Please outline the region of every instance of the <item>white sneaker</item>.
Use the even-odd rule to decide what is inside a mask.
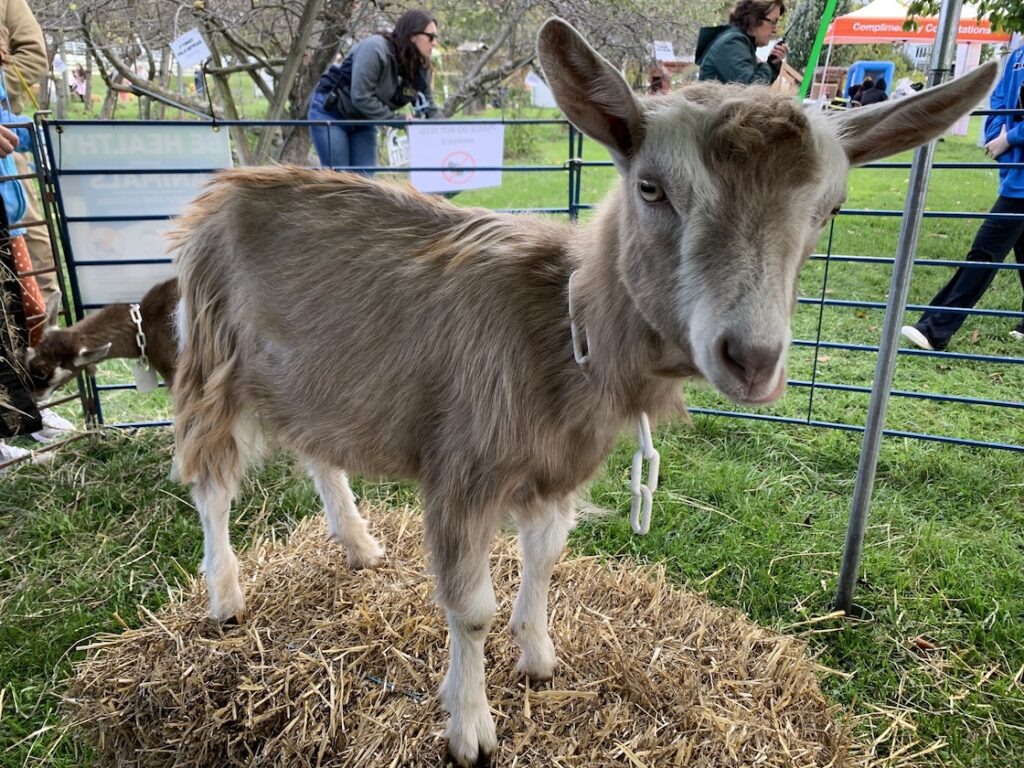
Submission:
[[[0,440],[0,464],[4,464],[8,462],[28,457],[32,452],[26,449],[7,444],[5,441]]]
[[[0,439],[0,465],[19,460],[25,459],[31,456],[31,462],[35,464],[42,464],[49,463],[53,458],[53,453],[47,453],[37,454],[32,451],[16,446],[10,445]],[[10,467],[6,467],[0,468],[0,475],[3,475]]]
[[[909,325],[901,327],[901,335],[919,348],[930,351],[934,351],[934,348],[925,335],[918,330],[915,326]]]
[[[1017,341],[1024,341],[1024,324],[1021,324],[1016,328],[1010,331],[1010,337]]]
[[[69,432],[75,431],[76,427],[72,422],[60,416],[50,409],[45,409],[40,412],[42,419],[43,428],[39,431],[32,433],[31,437],[40,442],[47,442],[60,437]]]

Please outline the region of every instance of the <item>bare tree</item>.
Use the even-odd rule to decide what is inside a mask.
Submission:
[[[237,120],[243,113],[236,99],[240,72],[267,101],[266,119],[304,120],[317,80],[336,55],[346,53],[357,40],[386,27],[417,0],[280,0],[271,4],[249,0],[78,0],[76,4],[55,0],[37,4],[37,14],[49,34],[84,41],[109,94],[103,114],[112,114],[118,93],[131,93],[143,99],[142,115],[161,117],[169,105],[216,119]],[[447,85],[442,114],[450,118],[499,88],[534,59],[535,32],[545,17],[557,12],[579,26],[607,57],[624,67],[641,65],[650,58],[653,39],[671,39],[681,51],[693,46],[700,14],[716,13],[720,0],[668,1],[656,5],[636,0],[438,0],[433,4],[446,50],[453,51],[463,42],[473,42],[478,52]],[[310,140],[304,125],[234,130],[235,148],[242,163],[282,160],[303,163],[308,159]],[[193,26],[200,30],[212,54],[203,70],[210,86],[194,93],[186,92],[180,78],[175,83],[169,42]]]

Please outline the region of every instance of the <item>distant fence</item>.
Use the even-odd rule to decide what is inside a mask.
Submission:
[[[174,272],[161,235],[211,172],[231,164],[230,129],[246,128],[283,129],[309,125],[294,121],[170,122],[116,121],[43,121],[48,142],[47,177],[56,193],[57,222],[77,317],[110,301],[137,301],[148,287]],[[861,368],[873,366],[880,346],[866,335],[857,342],[829,337],[837,328],[826,319],[826,312],[878,314],[886,308],[884,292],[871,297],[848,298],[832,295],[833,269],[852,264],[870,273],[888,270],[894,262],[890,254],[848,255],[833,252],[832,231],[825,251],[811,258],[821,277],[812,294],[805,279],[799,300],[798,325],[806,330],[794,339],[792,390],[777,407],[754,413],[733,409],[713,396],[691,412],[862,432],[870,383],[831,377],[824,363],[830,355],[842,355]],[[1002,353],[900,349],[900,365],[916,362],[950,367],[949,381],[970,390],[972,381],[988,382],[997,375],[1018,384],[995,389],[996,396],[930,391],[905,385],[893,389],[892,398],[926,406],[964,408],[977,417],[977,430],[969,427],[975,418],[965,418],[963,434],[936,434],[914,428],[914,417],[901,415],[899,406],[893,407],[885,434],[980,447],[1024,451],[1024,428],[1018,427],[1024,410],[1024,346]],[[580,198],[587,170],[610,166],[606,160],[585,160],[583,136],[565,121],[551,120],[468,121],[533,129],[558,125],[566,140],[566,155],[559,163],[485,166],[477,170],[564,176],[565,205],[513,205],[501,210],[559,215],[574,220],[594,207]],[[114,426],[135,426],[167,422],[104,419],[103,393],[133,388],[129,383],[101,383],[91,380],[96,421]],[[903,211],[865,208],[843,210],[832,228],[902,215]],[[986,212],[926,211],[926,219],[981,221]],[[1004,318],[1010,326],[1021,319],[1021,312],[1010,309],[960,310],[974,315]],[[993,163],[935,163],[934,168],[957,173],[996,167]],[[914,263],[919,267],[947,269],[968,262],[923,258]],[[839,408],[821,403],[837,395],[865,403],[859,413],[855,404]],[[438,167],[377,167],[378,172],[406,173]],[[870,169],[906,169],[910,163],[877,163]],[[1021,270],[1022,264],[1003,263],[998,270]],[[924,310],[924,305],[910,304],[907,310]]]

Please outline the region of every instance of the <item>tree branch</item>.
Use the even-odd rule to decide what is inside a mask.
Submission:
[[[459,111],[470,101],[477,96],[487,93],[492,86],[500,82],[514,72],[532,62],[536,56],[535,52],[530,52],[510,61],[499,67],[482,74],[478,74],[475,78],[463,80],[460,84],[458,90],[445,101],[442,112],[445,117],[450,117]]]
[[[209,105],[196,99],[186,98],[138,76],[102,38],[98,31],[94,29],[88,19],[84,12],[80,18],[80,30],[87,48],[97,63],[105,62],[126,82],[122,83],[116,82],[105,66],[99,67],[101,76],[108,89],[121,92],[138,93],[139,89],[144,90],[147,96],[172,106],[186,105],[194,111],[208,116],[220,116],[215,108],[211,115]]]

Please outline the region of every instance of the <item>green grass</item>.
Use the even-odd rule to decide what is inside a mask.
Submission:
[[[584,522],[570,539],[573,552],[665,563],[675,582],[703,591],[715,603],[738,607],[765,626],[804,636],[823,667],[822,687],[847,716],[857,739],[882,766],[1008,766],[1024,764],[1024,475],[1019,454],[889,438],[883,443],[856,599],[868,612],[868,620],[827,619],[838,572],[860,448],[856,433],[698,416],[692,424],[661,425],[655,435],[663,466],[651,533],[643,539],[632,535],[626,519],[631,440],[622,440],[592,490],[591,500],[613,514]],[[24,466],[0,480],[0,766],[89,766],[89,750],[58,736],[58,699],[78,645],[94,633],[139,624],[138,605],[157,608],[200,560],[202,533],[185,489],[167,480],[172,442],[166,429],[109,432],[62,450],[52,466]],[[248,479],[232,523],[235,545],[243,549],[254,536],[286,535],[296,519],[319,511],[312,485],[282,457]],[[896,387],[1020,401],[1021,366],[899,357]],[[1024,429],[1015,411],[932,404],[893,400],[888,427],[1024,443]],[[832,263],[823,288],[821,263],[813,262],[802,276],[802,295],[883,301],[890,276],[886,268]],[[461,194],[456,203],[497,207],[560,206],[566,198],[564,174],[506,174],[502,188]],[[996,194],[992,171],[960,171],[952,184],[937,170],[928,204],[932,210],[986,210]],[[899,220],[838,217],[833,253],[892,256]],[[855,171],[847,207],[901,209],[907,170]],[[828,308],[822,338],[876,345],[881,311]],[[919,257],[956,259],[967,252],[977,221],[925,223]],[[818,357],[819,380],[870,385],[875,355],[823,349]],[[1021,353],[1005,339],[1008,321],[972,318],[955,341],[957,349],[988,354]],[[170,416],[166,394],[106,394],[103,405],[109,422]],[[820,392],[815,397],[815,418],[861,424],[866,410],[866,395]],[[561,128],[544,128],[531,163],[561,163],[567,148]],[[1019,308],[1020,287],[1014,274],[1000,274],[982,307]],[[403,484],[358,482],[357,494],[376,502],[409,501],[415,492]],[[925,303],[944,277],[940,270],[920,268],[914,274],[910,300]],[[973,137],[948,139],[939,146],[938,160],[977,160]],[[613,177],[610,169],[586,169],[583,200],[597,201]],[[803,416],[806,392],[794,389],[770,412]],[[817,307],[800,307],[795,336],[814,337],[818,322]],[[809,378],[814,351],[795,349],[791,375]],[[690,403],[723,407],[723,401],[706,388],[687,386]],[[103,371],[103,381],[130,381],[127,364],[111,363]],[[584,156],[601,159],[592,141]]]

